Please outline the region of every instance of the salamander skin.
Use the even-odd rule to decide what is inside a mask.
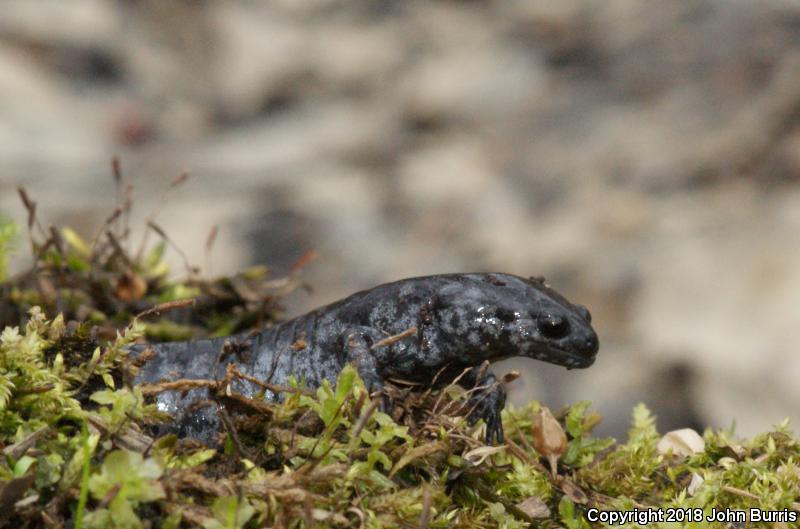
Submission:
[[[571,368],[584,368],[593,364],[598,350],[598,338],[591,326],[591,316],[586,308],[569,302],[537,278],[528,279],[501,273],[439,275],[406,279],[374,287],[270,328],[255,335],[186,342],[154,344],[155,355],[145,363],[134,382],[153,383],[181,378],[222,379],[228,363],[235,363],[241,372],[274,384],[286,384],[292,375],[314,389],[326,379],[333,383],[347,362],[353,363],[370,391],[379,391],[387,379],[396,378],[429,385],[440,370],[449,381],[469,369],[458,383],[465,387],[483,387],[474,393],[471,420],[485,419],[487,443],[504,441],[500,413],[505,403],[505,391],[490,371],[479,369],[484,361],[496,361],[520,355]],[[209,398],[207,388],[181,393],[176,391],[162,392],[157,398],[158,408],[174,415],[177,434],[211,442],[219,428],[219,419],[213,406],[189,407],[192,402]],[[235,380],[232,389],[249,397],[263,390],[252,382]],[[229,340],[236,344],[237,354],[221,354],[224,343]],[[278,397],[268,391],[264,398],[273,400]],[[133,347],[134,356],[143,350],[144,346]]]

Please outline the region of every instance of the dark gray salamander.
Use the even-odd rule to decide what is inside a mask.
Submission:
[[[437,373],[445,367],[445,379],[472,368],[459,382],[464,387],[488,386],[474,395],[475,409],[471,418],[486,421],[486,443],[504,440],[500,413],[505,403],[505,391],[489,370],[479,378],[481,363],[519,356],[534,358],[569,368],[584,368],[593,364],[599,345],[587,308],[571,303],[536,278],[529,279],[498,273],[440,275],[407,279],[374,287],[250,336],[152,345],[156,354],[144,366],[134,382],[153,383],[182,378],[221,379],[228,363],[235,363],[242,372],[275,384],[286,384],[292,374],[313,389],[326,379],[333,383],[346,363],[352,362],[371,391],[378,391],[386,379],[397,378],[430,385]],[[174,415],[177,434],[211,442],[220,425],[214,407],[190,407],[193,402],[209,398],[207,389],[196,389],[184,394],[173,391],[161,393],[157,399],[158,408]],[[251,397],[262,390],[252,382],[236,381],[232,389]],[[413,327],[416,331],[388,344],[372,347],[387,337],[401,334]],[[220,355],[227,340],[236,342],[238,354]],[[132,351],[137,355],[144,347],[136,346]],[[264,398],[273,399],[277,396],[268,393]]]

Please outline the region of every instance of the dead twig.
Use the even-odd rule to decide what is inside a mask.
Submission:
[[[196,269],[192,267],[186,254],[167,234],[165,231],[152,220],[148,220],[146,224],[148,228],[154,231],[166,241],[168,245],[172,248],[179,254],[181,258],[188,277],[194,276]]]
[[[205,269],[204,273],[206,277],[210,277],[212,273],[211,258],[211,252],[217,237],[219,228],[218,225],[214,225],[210,230],[206,239],[205,248]]]
[[[215,389],[219,386],[220,382],[216,380],[200,379],[178,379],[178,380],[153,384],[141,384],[139,386],[144,396],[150,396],[158,394],[165,391],[186,391],[198,388],[213,388]]]
[[[241,372],[236,367],[231,364],[229,367],[234,375],[239,378],[243,379],[258,385],[263,388],[271,391],[274,393],[280,393],[284,392],[293,393],[297,393],[309,395],[313,395],[313,392],[304,388],[298,388],[286,385],[274,384],[264,381]]]
[[[196,305],[196,300],[193,298],[186,298],[160,304],[139,313],[134,318],[135,320],[152,315],[160,315],[164,312],[177,309]]]
[[[370,351],[380,347],[384,347],[392,344],[414,335],[417,333],[418,327],[414,326],[402,332],[382,339],[374,343],[370,348]]]
[[[420,517],[419,523],[418,525],[419,529],[427,529],[430,522],[432,502],[432,495],[429,487],[425,486],[423,490],[422,507],[422,511]]]
[[[188,178],[189,174],[186,172],[182,172],[171,180],[170,184],[162,193],[157,202],[146,218],[147,226],[154,222],[158,214],[164,206],[168,195],[172,190],[185,182]],[[149,231],[145,231],[136,254],[136,261],[140,260],[148,243],[149,235]]]
[[[240,457],[250,460],[256,460],[253,456],[243,445],[239,437],[238,432],[231,418],[226,409],[222,407],[217,407],[217,413],[230,437],[233,444]]]

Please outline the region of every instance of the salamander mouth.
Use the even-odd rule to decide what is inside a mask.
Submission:
[[[587,357],[569,353],[564,353],[565,357],[561,359],[556,363],[569,369],[576,368],[587,368],[594,364],[596,356]]]
[[[551,345],[541,352],[533,356],[541,360],[558,365],[564,366],[568,369],[579,368],[587,368],[594,364],[597,356],[597,347],[590,348],[585,352],[578,353],[568,350],[556,347]]]

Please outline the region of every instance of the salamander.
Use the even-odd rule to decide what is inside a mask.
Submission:
[[[352,362],[370,392],[379,391],[387,380],[394,378],[430,385],[441,373],[467,388],[476,388],[470,421],[485,420],[487,444],[504,441],[500,414],[506,401],[505,391],[492,372],[481,364],[513,357],[529,357],[570,368],[586,368],[594,363],[599,346],[588,309],[568,301],[539,278],[526,278],[500,273],[438,275],[406,279],[377,286],[266,329],[254,335],[149,345],[155,350],[135,378],[134,383],[153,383],[178,379],[222,379],[229,363],[235,363],[240,372],[274,384],[286,384],[292,375],[310,388],[318,388],[324,379],[333,383],[345,365]],[[221,425],[213,407],[189,407],[192,402],[209,398],[208,389],[200,388],[186,392],[168,391],[158,394],[156,407],[174,415],[178,435],[210,442]],[[265,391],[253,382],[237,379],[231,388],[249,397]],[[235,343],[234,353],[220,354],[226,344]],[[280,397],[266,390],[264,398],[274,400]],[[144,346],[135,346],[134,354],[140,353]]]

